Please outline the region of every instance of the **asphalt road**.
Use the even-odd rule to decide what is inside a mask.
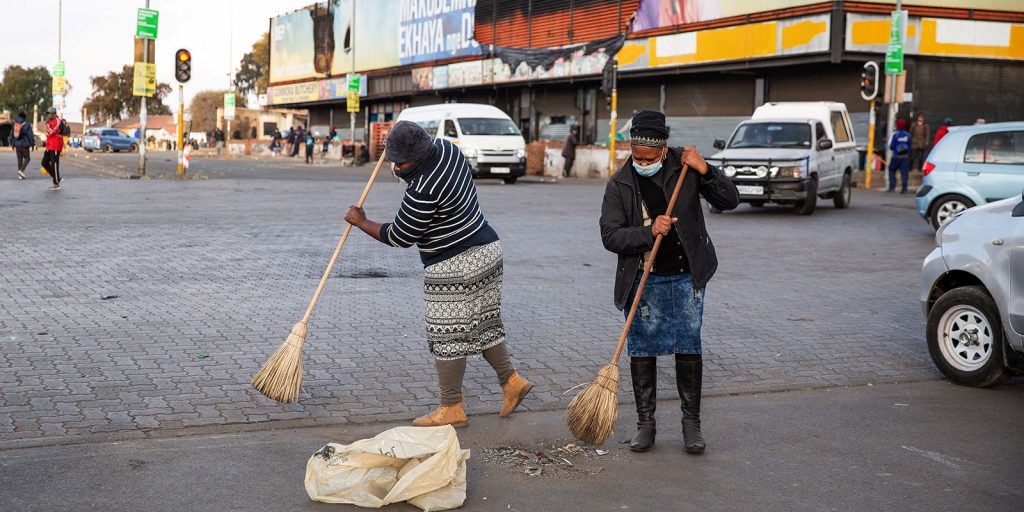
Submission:
[[[987,390],[963,388],[939,380],[912,384],[865,386],[713,398],[704,402],[704,427],[709,444],[708,453],[698,457],[682,453],[678,401],[661,402],[658,442],[651,452],[636,455],[620,442],[629,437],[634,416],[624,407],[618,433],[603,447],[610,452],[599,457],[591,446],[576,456],[557,450],[569,443],[562,412],[518,413],[505,420],[492,415],[473,417],[470,427],[458,430],[461,446],[471,450],[465,511],[737,511],[978,511],[1019,510],[1024,500],[1024,479],[1019,468],[1024,452],[1019,433],[1024,420],[1024,389],[1019,382]],[[348,443],[375,435],[395,424],[281,430],[0,451],[0,500],[6,510],[26,511],[74,510],[135,511],[363,510],[352,506],[317,503],[308,498],[303,487],[306,460],[326,442]],[[551,465],[515,456],[495,456],[512,450],[549,455]],[[414,507],[401,503],[382,510],[415,511]],[[527,468],[542,468],[539,476],[526,475]]]

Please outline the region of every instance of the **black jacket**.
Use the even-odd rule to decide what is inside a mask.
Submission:
[[[640,267],[642,255],[653,248],[654,237],[650,226],[644,227],[639,199],[639,186],[631,158],[608,181],[603,201],[600,222],[602,241],[605,248],[618,255],[614,293],[614,301],[617,308],[622,311],[630,300],[629,294]],[[673,216],[679,219],[674,225],[685,251],[695,289],[703,289],[717,269],[717,259],[714,247],[706,229],[700,199],[701,195],[713,206],[722,210],[731,210],[739,204],[737,188],[715,167],[709,164],[707,174],[702,176],[695,169],[689,169],[673,211]],[[671,196],[681,170],[681,149],[670,148],[661,171],[672,173],[673,178],[666,181],[666,199]]]

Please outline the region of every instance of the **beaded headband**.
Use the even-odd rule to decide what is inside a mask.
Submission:
[[[632,145],[644,146],[649,147],[661,147],[665,146],[667,142],[667,138],[662,138],[639,136],[633,136],[631,140]]]

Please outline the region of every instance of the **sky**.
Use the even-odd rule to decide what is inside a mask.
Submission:
[[[227,88],[229,63],[233,71],[241,58],[268,28],[270,18],[312,4],[315,0],[150,0],[150,8],[160,11],[155,61],[158,82],[170,84],[174,90],[165,100],[173,112],[177,112],[177,85],[173,72],[174,54],[180,48],[187,48],[193,54],[192,79],[183,87],[186,109],[194,94],[203,90]],[[145,6],[145,0],[63,0],[61,56],[65,63],[67,79],[72,88],[66,99],[65,117],[71,121],[81,121],[81,107],[92,91],[90,77],[116,70],[132,62],[137,8]],[[58,0],[0,0],[5,22],[0,37],[0,72],[8,66],[17,64],[25,67],[44,66],[51,71],[58,58]]]

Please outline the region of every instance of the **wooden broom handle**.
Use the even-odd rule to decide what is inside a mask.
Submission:
[[[621,353],[625,344],[627,337],[629,331],[650,273],[652,269],[654,260],[662,242],[664,235],[658,235],[655,240],[649,259],[645,262],[644,271],[634,298],[617,346],[612,362],[613,365],[617,365]],[[672,195],[667,205],[666,214],[671,215],[672,212],[688,170],[688,166],[685,162],[682,167],[681,175],[677,181]]]
[[[324,288],[329,276],[344,245],[350,233],[353,226],[352,224],[347,224],[342,236],[322,277],[302,320],[302,323],[306,323],[309,319],[316,304]],[[385,154],[383,151],[358,201],[356,206],[361,207],[366,199],[374,181],[385,159]]]

